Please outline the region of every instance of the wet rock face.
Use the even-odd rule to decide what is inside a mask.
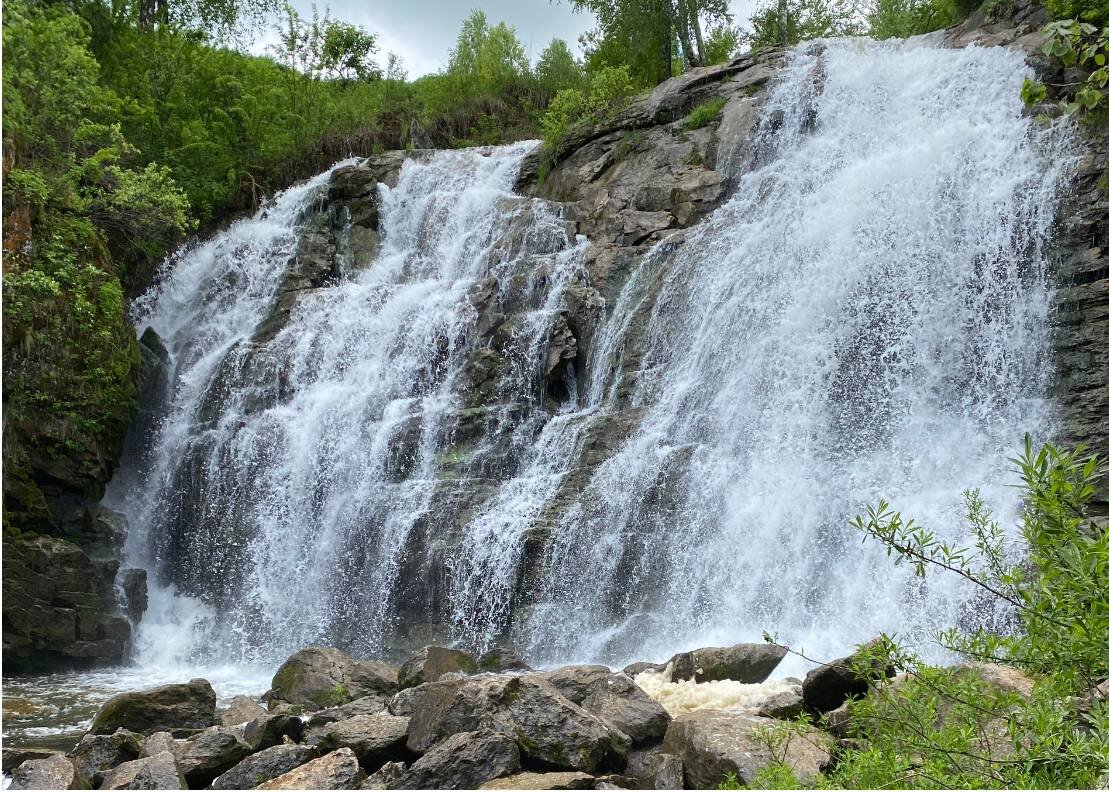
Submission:
[[[207,680],[197,679],[185,684],[171,684],[144,691],[123,693],[112,697],[103,705],[94,717],[89,731],[93,734],[110,734],[121,728],[142,734],[151,734],[162,731],[187,733],[208,728],[216,723],[216,694]]]
[[[709,647],[675,655],[667,664],[671,671],[671,681],[680,681],[692,679],[698,683],[725,680],[751,684],[764,682],[784,658],[787,650],[784,646],[764,643],[760,644],[738,644],[728,648]]]
[[[273,679],[269,696],[271,705],[279,701],[298,706],[306,706],[315,709],[338,706],[366,696],[375,694],[390,695],[397,691],[397,668],[388,664],[372,661],[357,661],[338,649],[322,647],[309,647],[291,656],[278,670]]]

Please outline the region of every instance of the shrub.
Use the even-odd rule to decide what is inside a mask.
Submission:
[[[685,128],[688,130],[693,130],[701,128],[711,123],[716,120],[726,103],[726,98],[719,97],[699,105],[693,109],[685,119]]]

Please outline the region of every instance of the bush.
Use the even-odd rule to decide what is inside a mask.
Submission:
[[[726,98],[720,97],[709,101],[695,107],[685,119],[685,129],[690,130],[699,129],[711,123],[716,120],[726,103]]]

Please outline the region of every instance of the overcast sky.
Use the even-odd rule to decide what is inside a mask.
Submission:
[[[570,0],[422,0],[316,0],[322,14],[324,6],[330,7],[332,17],[362,26],[379,35],[382,64],[385,52],[394,51],[402,56],[411,79],[439,70],[445,66],[448,53],[454,43],[462,20],[476,7],[484,11],[492,24],[502,20],[515,28],[533,62],[552,37],[564,38],[579,55],[577,40],[579,35],[593,26],[593,18],[589,14],[574,13]],[[756,0],[729,0],[737,21],[744,23],[754,7]],[[291,0],[300,13],[310,14],[313,0]],[[251,48],[260,51],[275,38],[268,33]]]

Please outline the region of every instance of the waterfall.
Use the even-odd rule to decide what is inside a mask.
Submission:
[[[287,272],[326,195],[329,172],[282,194],[258,214],[167,261],[159,282],[136,306],[137,327],[153,326],[170,352],[168,394],[145,451],[125,458],[108,498],[129,516],[129,560],[153,572],[152,609],[142,627],[140,661],[166,651],[166,627],[189,625],[178,652],[231,662],[276,662],[309,642],[338,645],[361,655],[395,656],[413,643],[448,639],[478,650],[509,639],[535,661],[657,659],[690,646],[760,639],[764,629],[821,657],[887,629],[921,642],[936,629],[976,618],[970,589],[940,576],[921,582],[848,527],[847,520],[881,497],[958,545],[968,544],[960,492],[977,486],[1002,522],[1011,524],[1020,506],[1004,461],[1026,431],[1041,439],[1053,429],[1047,243],[1059,184],[1065,176],[1062,135],[1024,116],[1018,89],[1028,70],[1018,53],[999,48],[940,49],[923,40],[893,43],[838,39],[798,49],[773,85],[746,155],[729,165],[731,197],[704,220],[643,254],[608,305],[591,288],[587,247],[563,205],[513,194],[512,185],[531,143],[409,158],[393,187],[379,185],[382,245],[371,261],[345,261],[341,273],[300,293],[282,322],[271,323]],[[595,327],[569,326],[591,294]],[[572,335],[581,348],[560,358],[552,350]]]

